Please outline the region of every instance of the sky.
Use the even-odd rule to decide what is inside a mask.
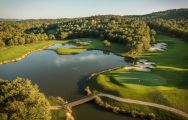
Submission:
[[[5,18],[26,19],[36,19],[53,18],[51,19],[60,18],[67,18],[82,17],[96,15],[104,15],[108,14],[121,15],[138,15],[147,14],[153,12],[165,10],[169,9],[188,8],[188,0],[0,0],[0,18]]]

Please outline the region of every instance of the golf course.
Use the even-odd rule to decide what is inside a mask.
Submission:
[[[98,75],[92,78],[88,83],[93,92],[104,92],[110,94],[117,95],[123,97],[128,98],[145,101],[157,103],[177,108],[183,111],[188,112],[188,106],[187,102],[188,94],[188,86],[187,82],[188,74],[188,54],[184,51],[188,50],[187,46],[187,42],[181,39],[167,36],[167,35],[158,34],[156,42],[162,42],[167,44],[167,49],[163,51],[157,52],[146,52],[138,56],[137,55],[137,59],[146,59],[151,62],[155,62],[155,67],[150,71],[145,71],[127,70],[123,68],[112,71]],[[166,119],[170,116],[166,116],[164,111],[157,110],[150,107],[146,107],[142,106],[126,104],[111,100],[106,100],[111,104],[116,105],[125,109],[129,109],[131,110],[136,109],[137,111],[141,111],[157,113],[162,119]]]
[[[138,2],[128,0],[112,1],[95,0],[87,1],[78,0],[73,2],[69,2],[65,0],[44,1],[40,0],[34,1],[27,1],[20,0],[15,2],[8,0],[0,1],[0,107],[0,120],[188,120],[188,8],[185,6],[186,0],[177,1],[167,0],[163,1],[149,0],[145,0]],[[82,15],[79,11],[83,11]],[[34,16],[40,14],[39,16]]]

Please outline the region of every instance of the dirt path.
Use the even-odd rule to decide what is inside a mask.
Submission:
[[[48,109],[51,110],[58,110],[62,108],[62,106],[49,106]]]
[[[96,96],[103,97],[107,97],[117,101],[123,102],[127,103],[136,104],[147,106],[158,108],[169,111],[173,113],[177,114],[184,117],[188,119],[188,114],[180,110],[174,108],[159,104],[148,102],[141,101],[132,99],[128,99],[119,97],[113,95],[102,93],[99,94],[95,96],[95,95],[85,97],[80,99],[73,102],[67,103],[68,105],[72,107],[85,103],[94,99],[95,99]],[[62,108],[62,106],[49,106],[49,108],[47,109],[52,110],[57,110]]]
[[[148,102],[147,102],[136,100],[123,98],[108,94],[103,93],[99,93],[101,94],[97,94],[99,95],[97,96],[106,97],[113,99],[117,101],[129,103],[133,104],[137,104],[142,105],[149,106],[153,107],[158,108],[169,111],[182,116],[188,119],[188,114],[180,110],[174,108],[159,104]]]

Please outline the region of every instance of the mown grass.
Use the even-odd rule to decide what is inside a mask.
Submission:
[[[87,50],[83,48],[58,48],[54,50],[56,51],[55,52],[60,55],[65,55],[74,54],[78,54]]]
[[[46,47],[53,44],[57,43],[61,43],[63,41],[54,40],[50,40],[52,41],[44,41],[30,44],[24,45],[23,45],[8,47],[0,49],[0,62],[6,61],[8,60],[12,60],[20,57],[32,51],[40,49],[44,47]]]
[[[149,72],[128,71],[123,69],[116,70],[111,72],[100,75],[91,80],[89,84],[93,89],[99,91],[117,95],[122,97],[153,102],[170,106],[179,109],[183,111],[188,112],[188,103],[187,105],[188,97],[188,56],[187,52],[188,50],[188,46],[187,48],[188,43],[180,39],[176,38],[169,37],[164,35],[158,35],[157,42],[164,42],[168,44],[168,49],[162,52],[148,52],[136,57],[139,59],[146,59],[156,63],[156,68]],[[146,108],[163,117],[162,113],[155,109],[151,108]],[[138,109],[146,111],[144,105]],[[131,105],[130,108],[135,109],[134,105]]]

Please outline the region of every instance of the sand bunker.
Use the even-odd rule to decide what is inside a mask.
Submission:
[[[128,66],[124,67],[124,69],[129,70],[143,71],[147,72],[152,70],[151,69],[155,68],[155,65],[154,67],[155,63],[153,62],[149,62],[149,61],[145,59],[141,59],[135,64],[137,65],[132,66]],[[167,44],[165,43],[157,43],[153,45],[149,50],[150,51],[163,51],[167,49]]]
[[[143,71],[148,72],[146,71],[151,71],[151,69],[155,68],[154,64],[156,63],[152,62],[149,62],[145,59],[142,59],[138,60],[139,61],[135,64],[137,65],[124,67],[124,69],[129,70]]]
[[[154,45],[150,47],[149,51],[163,51],[167,48],[167,44],[165,43],[158,43],[154,44]]]

